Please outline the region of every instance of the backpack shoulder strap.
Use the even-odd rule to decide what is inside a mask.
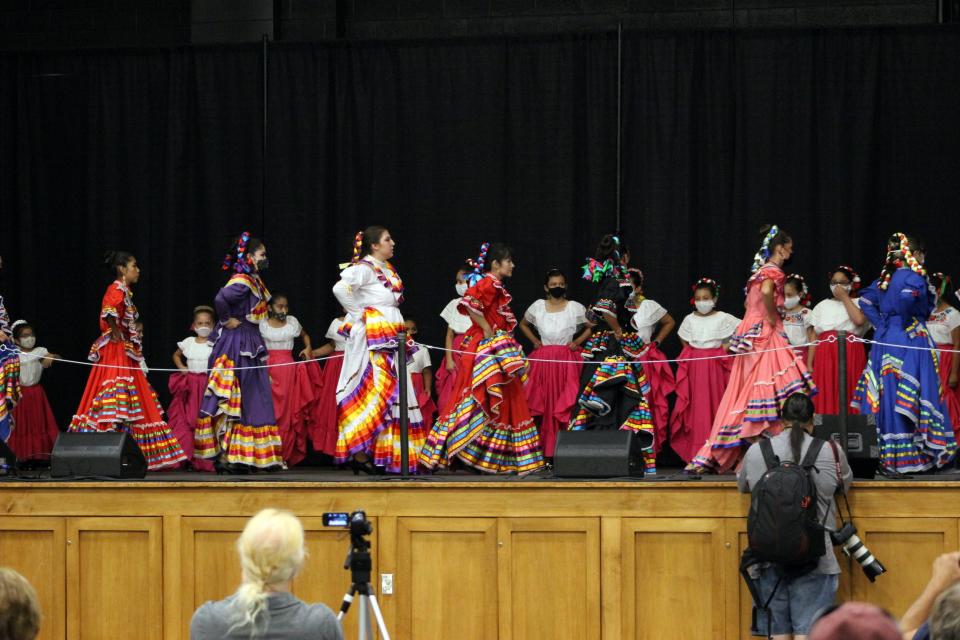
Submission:
[[[803,469],[814,467],[818,456],[825,442],[825,440],[818,438],[813,438],[812,442],[811,442],[807,452],[802,461],[801,466]]]
[[[771,443],[769,439],[761,436],[759,443],[760,448],[767,470],[771,469],[780,465],[780,460],[775,454]]]

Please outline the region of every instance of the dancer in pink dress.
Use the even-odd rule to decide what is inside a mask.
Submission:
[[[730,352],[741,355],[735,358],[729,382],[715,418],[709,439],[686,468],[689,473],[725,473],[735,468],[749,444],[763,434],[775,435],[781,431],[780,409],[787,396],[799,391],[813,396],[816,388],[801,358],[790,346],[785,336],[779,308],[783,306],[785,275],[781,267],[793,252],[792,240],[787,232],[774,225],[762,229],[762,244],[754,259],[751,276],[747,283],[745,316],[730,341]]]

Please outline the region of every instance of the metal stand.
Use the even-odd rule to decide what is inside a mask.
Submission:
[[[370,584],[372,568],[372,562],[370,554],[370,544],[363,536],[351,531],[351,548],[343,568],[351,570],[351,586],[345,594],[337,617],[338,621],[342,621],[350,608],[355,596],[359,595],[358,630],[358,639],[363,640],[374,640],[374,633],[371,625],[370,614],[372,610],[380,636],[384,640],[391,640],[388,631],[374,592]]]
[[[406,331],[399,331],[398,336],[399,344],[397,354],[399,420],[400,434],[401,460],[401,478],[409,478],[409,430],[407,375],[406,349],[407,337]]]
[[[838,346],[838,389],[839,405],[838,423],[840,434],[840,445],[846,457],[848,453],[848,427],[847,423],[848,409],[847,386],[847,354],[846,350],[848,331],[841,330],[837,332]]]

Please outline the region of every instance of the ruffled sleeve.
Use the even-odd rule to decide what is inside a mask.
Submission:
[[[530,305],[524,314],[524,320],[535,327],[537,327],[541,321],[542,315],[545,308],[545,303],[543,299],[539,299]]]
[[[667,314],[667,310],[656,302],[652,300],[646,299],[641,302],[639,307],[631,319],[631,323],[635,329],[639,330],[657,323]]]
[[[302,326],[296,317],[288,315],[286,319],[286,324],[285,328],[289,336],[294,338],[299,337],[302,333]]]
[[[107,289],[102,300],[100,318],[105,320],[108,317],[113,317],[119,321],[122,313],[125,295],[114,281]]]
[[[338,301],[348,314],[347,321],[353,321],[359,318],[363,310],[362,302],[358,294],[358,289],[376,280],[372,269],[362,264],[355,264],[346,268],[341,274],[340,279],[333,287],[333,292]]]
[[[490,277],[484,277],[473,286],[468,289],[458,303],[458,309],[461,314],[468,314],[470,309],[482,315],[484,310],[490,307],[496,297],[496,290]]]
[[[960,313],[956,309],[952,307],[948,307],[946,311],[946,315],[945,324],[948,330],[952,332],[956,328],[960,325]]]
[[[693,314],[688,314],[683,319],[677,333],[678,337],[689,343],[692,339],[692,322]]]
[[[335,340],[339,337],[338,330],[342,322],[338,319],[334,319],[329,325],[324,337],[329,340]]]
[[[726,340],[734,334],[741,322],[740,318],[724,312],[719,312],[722,317],[722,321],[720,324],[720,338]]]
[[[189,343],[194,339],[189,337],[185,339],[178,342],[177,345],[178,349],[186,356],[190,348]]]

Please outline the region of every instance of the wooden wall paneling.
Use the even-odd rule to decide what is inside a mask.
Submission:
[[[163,635],[163,567],[162,520],[158,517],[93,517],[67,518],[67,637],[75,640],[129,637],[133,630],[144,640],[160,640]]]
[[[34,587],[37,592],[42,616],[41,630],[37,640],[64,640],[66,632],[66,519],[57,517],[5,516],[0,521],[0,565],[14,569],[26,578]]]
[[[724,629],[723,600],[726,587],[724,561],[725,522],[720,518],[657,518],[645,519],[623,518],[621,532],[623,553],[622,574],[622,638],[656,640],[676,632],[678,623],[702,637],[723,638]]]
[[[498,634],[498,590],[497,520],[493,518],[404,518],[397,518],[395,592],[396,624],[391,637],[425,640],[456,638],[460,640],[488,640]]]
[[[559,639],[600,639],[601,612],[600,541],[600,518],[502,518],[498,523],[500,640],[521,640],[534,637],[545,637]]]

